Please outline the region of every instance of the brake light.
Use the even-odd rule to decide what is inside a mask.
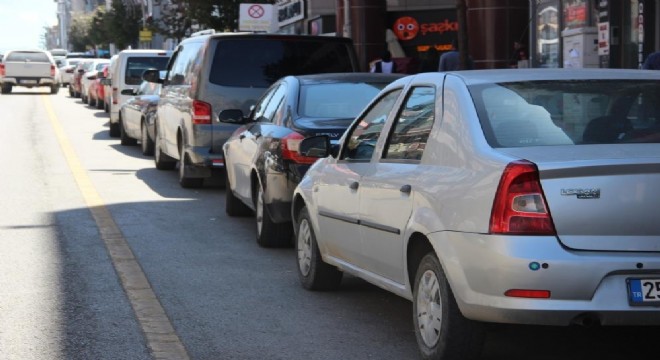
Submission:
[[[494,199],[490,222],[490,234],[509,234],[552,235],[556,233],[545,199],[541,186],[537,167],[534,163],[524,160],[509,163],[503,173]]]
[[[51,69],[50,69],[51,71],[50,72],[52,77],[55,77],[56,73],[56,69],[55,65],[51,65]]]
[[[192,121],[193,124],[211,124],[211,119],[212,109],[211,105],[205,102],[200,101],[196,100],[193,100],[192,107],[193,108]]]
[[[0,64],[0,76],[5,76],[5,66],[4,64]]]
[[[286,136],[281,139],[281,149],[282,159],[292,161],[295,163],[302,164],[313,164],[318,158],[302,156],[299,152],[299,146],[301,142],[304,138],[304,136],[298,133],[292,132]]]
[[[118,88],[114,88],[113,86],[112,91],[112,103],[115,105],[119,104],[118,103]]]

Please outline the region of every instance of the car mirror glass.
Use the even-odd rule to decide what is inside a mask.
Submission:
[[[299,146],[299,150],[301,155],[311,157],[321,158],[329,156],[330,150],[330,141],[328,135],[322,135],[318,136],[313,136],[302,140]]]
[[[222,111],[218,114],[218,118],[220,122],[229,123],[242,124],[246,122],[246,119],[241,109],[227,109]]]

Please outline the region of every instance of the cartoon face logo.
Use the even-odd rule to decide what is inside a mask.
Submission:
[[[409,40],[414,39],[417,35],[419,28],[419,24],[414,18],[407,16],[397,19],[394,24],[393,29],[395,34],[399,40]]]

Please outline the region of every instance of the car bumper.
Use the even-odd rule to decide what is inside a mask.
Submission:
[[[546,325],[567,325],[587,319],[605,325],[660,325],[660,312],[656,306],[630,306],[626,280],[630,278],[660,278],[660,255],[651,253],[626,253],[574,251],[562,247],[556,238],[551,236],[506,236],[452,232],[440,232],[429,235],[442,263],[460,308],[465,316],[475,320],[492,322]],[[537,299],[509,297],[503,294],[509,289],[550,290],[550,299]]]
[[[51,86],[56,83],[54,78],[43,78],[21,77],[5,77],[1,80],[3,84],[11,84],[15,86],[26,86],[30,87],[39,86]]]
[[[188,168],[190,177],[199,178],[206,178],[214,176],[220,176],[216,174],[222,174],[221,170],[225,168],[224,157],[222,154],[215,154],[210,152],[208,147],[190,147],[185,150],[190,160],[190,164]]]

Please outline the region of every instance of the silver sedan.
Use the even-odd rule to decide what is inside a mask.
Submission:
[[[322,158],[312,166],[296,189],[292,207],[301,284],[307,289],[330,289],[339,286],[343,272],[351,273],[412,301],[416,337],[424,359],[470,359],[479,355],[483,334],[482,322],[554,325],[584,324],[623,325],[660,325],[660,317],[660,121],[660,72],[605,69],[517,69],[418,74],[401,79],[386,87],[348,129],[335,147],[323,136],[307,138],[299,145],[301,154]]]

